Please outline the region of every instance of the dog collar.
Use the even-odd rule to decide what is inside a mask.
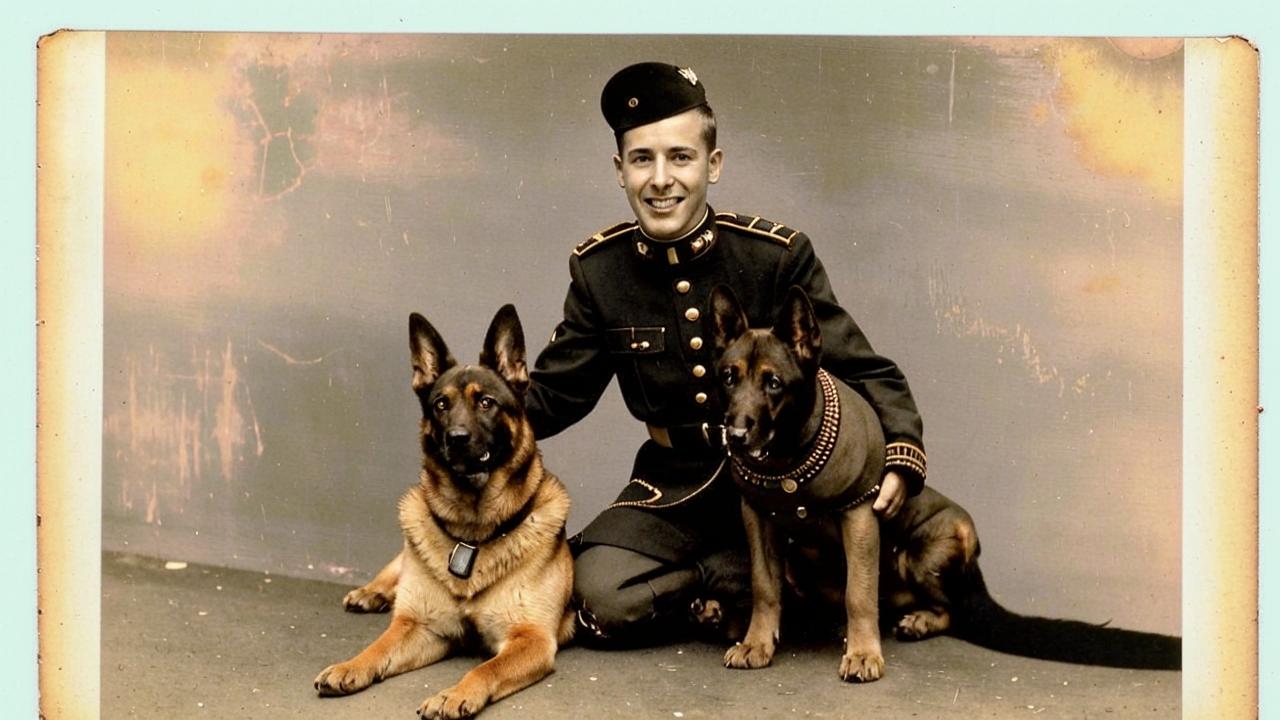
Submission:
[[[468,579],[471,575],[480,546],[506,535],[515,530],[532,513],[536,492],[520,510],[497,527],[486,539],[469,541],[457,538],[446,530],[440,518],[431,512],[437,526],[444,535],[456,543],[449,555],[447,565],[449,572],[460,579]]]
[[[732,447],[726,444],[736,475],[754,485],[769,489],[780,488],[788,494],[794,493],[803,485],[821,473],[837,445],[840,421],[840,402],[834,379],[827,371],[819,368],[818,377],[823,399],[822,421],[815,440],[807,456],[794,468],[787,472],[778,474],[765,474],[749,467],[748,460],[733,452]]]

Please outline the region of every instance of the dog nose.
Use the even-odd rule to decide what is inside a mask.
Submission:
[[[456,447],[461,445],[465,445],[470,439],[470,435],[469,431],[463,428],[453,428],[446,431],[446,443],[450,446]]]

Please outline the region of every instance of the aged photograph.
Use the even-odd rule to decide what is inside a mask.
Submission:
[[[360,717],[417,711],[425,717],[720,717],[749,712],[817,717],[1178,717],[1183,710],[1184,290],[1185,41],[1087,38],[112,32],[105,35],[101,195],[101,716]]]

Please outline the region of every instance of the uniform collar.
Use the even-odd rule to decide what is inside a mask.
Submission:
[[[694,229],[679,238],[670,240],[656,240],[649,237],[637,226],[633,239],[633,251],[642,258],[659,265],[672,267],[684,264],[705,255],[715,245],[718,235],[714,212],[708,205],[703,219]]]

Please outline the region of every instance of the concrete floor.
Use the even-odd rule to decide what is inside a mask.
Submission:
[[[536,685],[495,704],[481,714],[488,719],[540,717],[641,718],[711,718],[735,716],[922,718],[1169,718],[1181,715],[1181,673],[1082,667],[1001,655],[944,636],[919,643],[885,642],[886,678],[861,687],[838,680],[839,642],[782,648],[770,669],[731,672],[719,664],[724,648],[701,642],[617,653],[570,647],[559,653],[556,672]],[[347,587],[336,584],[194,565],[169,571],[159,560],[105,552],[103,558],[102,717],[346,718],[413,717],[422,699],[456,682],[477,659],[456,658],[389,680],[348,698],[318,698],[310,682],[323,667],[357,653],[386,627],[387,615],[363,616],[342,612],[339,602]]]

